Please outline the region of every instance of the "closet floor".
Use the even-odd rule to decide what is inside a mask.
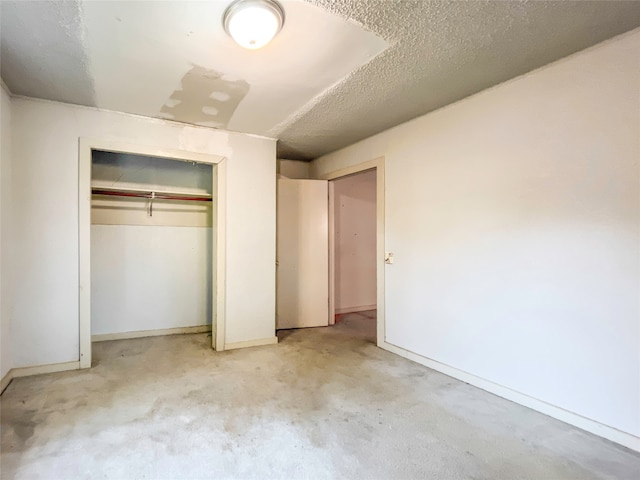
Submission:
[[[1,479],[142,478],[158,479],[235,478],[327,478],[552,479],[635,478],[640,468],[640,455],[538,413],[381,350],[374,345],[376,319],[366,314],[343,315],[336,326],[279,332],[279,345],[216,353],[209,348],[211,338],[205,334],[122,340],[95,344],[93,369],[15,379],[1,397]]]

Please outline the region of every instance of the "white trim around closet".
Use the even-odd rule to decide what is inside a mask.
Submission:
[[[215,187],[215,253],[212,257],[214,262],[213,269],[215,276],[213,280],[213,300],[215,307],[212,320],[212,330],[213,348],[219,351],[224,350],[225,315],[226,241],[226,162],[223,156],[134,144],[124,142],[85,138],[79,138],[79,175],[78,179],[79,209],[79,362],[79,368],[91,368],[91,280],[90,257],[91,203],[91,184],[92,150],[98,150],[117,153],[123,153],[210,164],[214,166],[216,183]]]

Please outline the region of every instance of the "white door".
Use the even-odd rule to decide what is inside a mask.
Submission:
[[[324,180],[308,180],[278,179],[277,232],[277,296],[276,329],[282,329],[321,326],[328,326],[328,182]]]

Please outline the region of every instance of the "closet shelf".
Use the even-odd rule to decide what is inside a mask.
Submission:
[[[125,197],[144,198],[152,200],[165,200],[188,201],[212,202],[212,195],[206,194],[197,194],[173,192],[124,188],[92,187],[92,195],[107,196],[118,196]]]

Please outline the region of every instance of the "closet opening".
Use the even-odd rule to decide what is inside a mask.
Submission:
[[[222,157],[178,151],[171,151],[135,147],[89,144],[81,142],[80,179],[80,354],[81,369],[91,367],[91,342],[168,334],[212,332],[212,347],[222,351],[224,344],[224,164]]]

